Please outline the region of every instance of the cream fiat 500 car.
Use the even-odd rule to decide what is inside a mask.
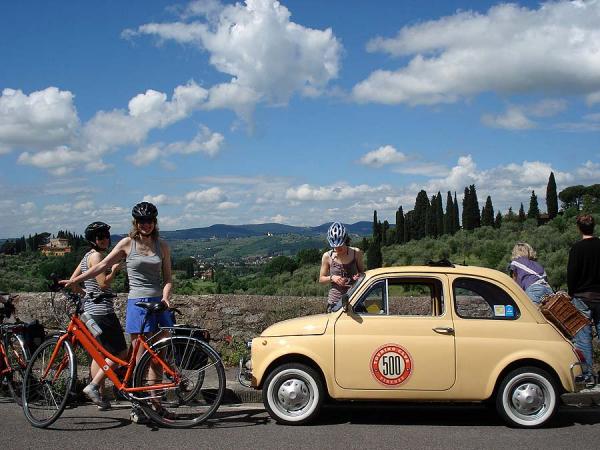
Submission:
[[[316,417],[324,400],[367,400],[481,402],[494,402],[498,412],[509,425],[521,427],[538,427],[549,421],[557,411],[561,393],[580,391],[581,359],[569,340],[550,324],[514,281],[503,273],[488,268],[446,265],[448,266],[390,267],[368,271],[343,299],[343,307],[336,312],[293,319],[273,324],[251,342],[251,362],[245,375],[253,388],[262,389],[263,401],[271,417],[283,424],[305,424]]]

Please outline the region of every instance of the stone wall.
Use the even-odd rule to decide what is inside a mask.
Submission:
[[[223,295],[173,295],[173,305],[184,314],[177,318],[178,323],[200,326],[209,330],[212,338],[218,344],[222,343],[228,335],[238,340],[244,341],[256,336],[271,324],[291,318],[325,312],[326,299],[322,297],[290,297],[268,296],[234,295],[221,294]],[[17,304],[17,316],[23,320],[37,319],[49,329],[58,329],[65,326],[67,316],[64,312],[57,315],[65,323],[59,324],[53,310],[49,293],[19,293],[19,300]],[[126,294],[120,294],[115,301],[116,311],[124,327],[125,319]],[[65,311],[66,305],[59,293],[55,300],[56,309]]]

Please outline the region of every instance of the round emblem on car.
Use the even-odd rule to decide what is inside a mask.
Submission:
[[[376,379],[385,386],[396,386],[404,382],[411,375],[413,366],[412,360],[408,352],[403,348],[395,344],[386,344],[378,349],[373,355],[371,361],[371,371]]]

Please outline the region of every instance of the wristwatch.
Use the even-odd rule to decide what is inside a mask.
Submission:
[[[330,282],[332,282],[332,275],[330,275],[329,278]]]

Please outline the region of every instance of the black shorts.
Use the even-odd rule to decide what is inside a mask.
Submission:
[[[104,348],[117,357],[122,352],[127,349],[127,346],[121,325],[117,316],[113,313],[105,315],[92,315],[93,318],[102,330],[102,333],[97,338]]]

